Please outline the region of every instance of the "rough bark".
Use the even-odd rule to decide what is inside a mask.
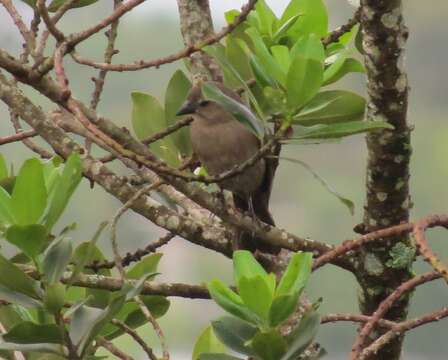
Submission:
[[[367,121],[383,120],[393,125],[396,129],[367,134],[368,159],[366,181],[366,200],[364,216],[364,231],[368,232],[381,228],[408,221],[411,204],[409,193],[409,164],[411,152],[410,141],[410,129],[407,122],[408,83],[403,63],[404,57],[404,47],[408,33],[403,20],[401,0],[362,0],[361,16],[364,56],[368,79],[368,100]],[[357,274],[361,287],[359,303],[363,314],[372,314],[382,300],[386,297],[400,284],[412,277],[410,262],[399,266],[391,266],[391,257],[390,250],[400,241],[407,249],[413,246],[408,235],[401,235],[389,239],[387,243],[366,245],[360,255]],[[369,359],[399,360],[403,337],[399,337]],[[406,318],[410,297],[403,297],[387,314],[385,319],[396,321],[400,321]]]
[[[214,33],[214,29],[208,0],[177,0],[180,19],[181,30],[185,45],[188,46],[199,43]],[[190,56],[191,73],[195,76],[199,76],[204,79],[212,79],[216,81],[222,81],[222,74],[220,69],[210,56],[202,52],[198,52]]]

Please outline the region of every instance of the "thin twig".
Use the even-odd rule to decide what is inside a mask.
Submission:
[[[96,339],[97,344],[109,351],[111,354],[117,357],[122,360],[134,360],[132,357],[126,354],[115,346],[112,342],[110,342],[103,337],[99,336]]]
[[[199,43],[188,46],[174,54],[156,59],[147,61],[141,60],[131,64],[117,64],[99,63],[89,59],[80,56],[72,51],[72,56],[76,62],[99,69],[103,69],[111,71],[135,71],[159,66],[176,61],[189,56],[201,50],[206,46],[208,46],[218,42],[231,32],[248,17],[247,16],[256,4],[257,0],[249,0],[247,4],[243,6],[240,13],[233,22],[214,35],[207,38]]]
[[[360,360],[363,360],[376,353],[384,346],[398,336],[399,336],[410,330],[429,323],[438,321],[444,318],[448,317],[448,307],[444,307],[444,308],[417,318],[405,321],[397,324],[390,330],[383,335],[377,339],[370,345],[364,349],[360,356]]]
[[[149,359],[154,360],[158,360],[153,351],[140,336],[135,330],[131,328],[123,322],[119,320],[115,319],[112,319],[112,323],[130,336],[140,345],[143,350],[147,355]]]
[[[27,48],[27,52],[31,52],[34,48],[34,38],[31,33],[27,26],[24,22],[21,16],[11,1],[12,0],[1,0],[0,2],[5,8],[14,22],[16,26],[20,32],[25,42]]]
[[[0,145],[2,145],[19,141],[21,141],[28,138],[33,137],[37,135],[37,132],[34,130],[27,130],[29,131],[25,131],[19,132],[15,134],[3,137],[0,137]]]
[[[125,274],[124,269],[122,263],[122,259],[119,253],[117,240],[116,229],[118,221],[123,214],[142,196],[147,193],[155,189],[163,183],[163,181],[158,182],[147,185],[136,192],[118,211],[115,215],[111,223],[111,242],[112,248],[114,255],[115,265],[123,279]]]
[[[322,44],[326,47],[332,43],[337,42],[341,36],[348,32],[352,30],[352,29],[359,21],[361,11],[361,7],[359,7],[356,11],[351,19],[345,24],[333,31],[325,37],[321,39]]]
[[[163,356],[163,360],[169,360],[170,357],[168,349],[163,331],[155,318],[139,296],[134,297],[135,302],[136,301],[145,317],[152,326],[158,337],[161,345]]]
[[[403,283],[384,300],[380,304],[369,320],[361,329],[358,334],[353,345],[350,357],[351,360],[359,360],[359,357],[362,351],[362,347],[370,333],[373,331],[375,326],[379,320],[383,318],[388,311],[394,304],[398,300],[406,293],[410,292],[416,287],[425,283],[441,278],[441,274],[437,272],[430,272],[415,277],[410,280]]]
[[[51,19],[46,6],[45,1],[46,0],[37,0],[36,5],[39,12],[50,33],[53,35],[58,42],[62,42],[65,40],[65,36],[56,26],[55,22]]]

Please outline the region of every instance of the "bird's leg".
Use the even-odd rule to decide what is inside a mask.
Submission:
[[[252,196],[249,196],[248,201],[248,209],[251,216],[254,222],[256,222],[257,226],[260,227],[262,226],[262,222],[260,220],[257,216],[254,208]],[[253,238],[255,237],[255,233],[253,230],[251,234]]]

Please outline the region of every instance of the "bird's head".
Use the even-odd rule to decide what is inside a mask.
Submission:
[[[176,114],[177,116],[182,115],[193,114],[197,112],[201,108],[205,108],[212,102],[204,99],[202,93],[201,88],[201,84],[195,84],[190,90],[185,101],[180,108]]]
[[[176,115],[199,114],[209,113],[213,113],[223,111],[222,107],[217,103],[213,101],[205,99],[202,93],[202,83],[199,82],[192,87],[189,92],[185,101],[182,105],[178,111]],[[218,88],[226,95],[232,98],[241,103],[242,103],[241,98],[233,91],[226,87],[222,84],[217,82],[212,83]]]

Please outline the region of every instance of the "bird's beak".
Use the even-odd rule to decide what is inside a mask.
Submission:
[[[177,116],[191,114],[195,112],[196,108],[195,104],[188,101],[185,101],[177,112],[176,114]]]

